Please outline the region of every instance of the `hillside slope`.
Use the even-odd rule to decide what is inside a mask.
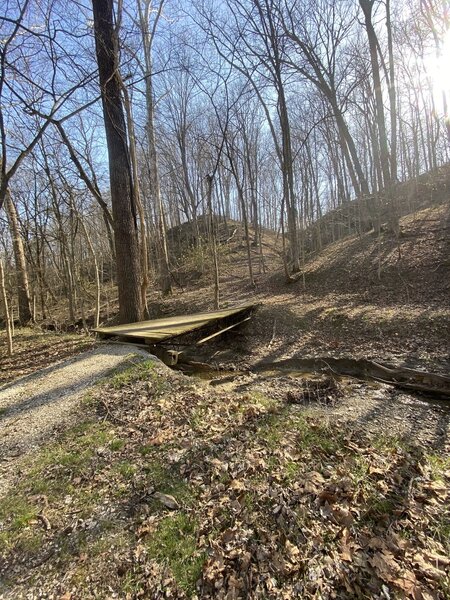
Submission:
[[[264,274],[257,249],[252,250],[255,288],[249,282],[246,252],[241,234],[236,235],[233,242],[221,248],[220,259],[221,303],[227,305],[252,300],[263,304],[247,330],[247,340],[236,360],[245,362],[257,360],[270,349],[271,356],[278,358],[299,351],[315,355],[325,352],[343,353],[389,359],[410,364],[433,363],[440,369],[448,368],[447,341],[450,310],[450,259],[449,244],[450,206],[448,197],[413,199],[411,205],[420,207],[400,218],[400,237],[386,230],[376,233],[372,230],[360,235],[350,235],[325,247],[321,252],[307,256],[303,272],[293,284],[285,283],[280,254],[281,244],[275,233],[263,232]],[[211,308],[213,303],[212,274],[207,270],[194,284],[162,302],[155,296],[150,306],[155,314],[173,314]]]

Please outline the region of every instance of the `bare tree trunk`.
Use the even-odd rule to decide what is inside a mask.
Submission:
[[[100,280],[98,263],[94,247],[92,241],[90,237],[84,221],[81,215],[79,221],[83,230],[87,243],[93,259],[94,265],[95,274],[96,294],[96,300],[94,318],[94,327],[97,328],[99,324],[100,318],[100,309],[101,287]]]
[[[214,269],[214,308],[219,310],[220,304],[220,291],[219,268],[216,235],[214,223],[214,217],[212,207],[213,177],[212,174],[207,177],[207,202],[210,225],[210,237],[212,250]]]
[[[146,317],[148,317],[147,292],[150,283],[148,273],[149,269],[146,221],[141,198],[138,171],[136,147],[136,141],[133,122],[131,102],[129,96],[126,86],[121,81],[127,120],[130,157],[133,175],[133,193],[139,215],[140,237],[141,263],[142,276],[141,285],[141,301]]]
[[[397,119],[396,96],[396,91],[395,68],[393,48],[393,41],[391,21],[391,0],[386,0],[386,22],[388,42],[389,66],[389,88],[390,110],[391,142],[390,156],[391,158],[391,173],[390,173],[392,181],[397,181],[397,173],[398,169],[397,164]]]
[[[75,314],[75,290],[76,286],[75,281],[75,267],[72,255],[70,251],[68,240],[60,209],[60,201],[52,174],[45,154],[44,153],[45,167],[45,171],[50,185],[51,197],[59,233],[60,256],[62,261],[65,281],[66,294],[68,300],[69,318],[72,323],[76,321]]]
[[[363,11],[365,19],[365,24],[368,38],[370,54],[376,104],[376,118],[378,131],[380,150],[380,157],[385,188],[389,186],[391,179],[389,161],[389,152],[387,140],[381,82],[379,65],[378,61],[377,36],[372,21],[372,12],[374,4],[374,0],[358,0]]]
[[[6,332],[7,336],[8,356],[11,357],[13,353],[13,342],[11,325],[11,321],[8,302],[6,291],[4,273],[3,261],[0,259],[0,286],[5,313]]]
[[[121,323],[142,321],[143,309],[141,295],[141,277],[136,206],[133,194],[131,167],[127,141],[126,127],[121,97],[121,89],[119,73],[118,36],[113,24],[113,0],[93,0],[93,9],[96,50],[106,135],[108,150],[112,207],[114,224],[119,306],[119,319]]]
[[[159,254],[159,275],[163,294],[168,294],[172,292],[167,238],[160,184],[155,134],[154,114],[153,70],[152,59],[152,45],[156,29],[165,0],[161,0],[152,30],[150,32],[150,11],[152,4],[151,0],[139,0],[138,5],[140,26],[143,43],[145,66],[145,89],[147,116],[146,126],[147,130],[149,159],[150,191],[156,216],[160,243],[158,250]]]
[[[17,210],[12,200],[9,190],[6,191],[5,206],[11,231],[16,270],[16,275],[18,299],[19,319],[21,326],[33,321],[29,289],[28,276],[23,241],[20,232]]]

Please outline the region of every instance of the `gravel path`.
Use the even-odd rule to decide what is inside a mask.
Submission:
[[[137,356],[148,359],[152,356],[144,350],[137,348],[130,350],[130,346],[113,345],[109,344],[84,353],[58,364],[39,371],[33,375],[22,378],[12,383],[0,387],[0,496],[6,492],[12,479],[20,467],[21,459],[39,446],[41,442],[51,437],[56,428],[66,427],[74,420],[80,401],[92,386],[111,371],[125,364]]]

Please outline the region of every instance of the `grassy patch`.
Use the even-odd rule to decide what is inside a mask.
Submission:
[[[292,424],[297,432],[297,446],[303,451],[318,452],[325,455],[332,455],[341,447],[343,442],[340,433],[328,426],[315,421],[311,421],[302,415],[297,415]]]
[[[0,502],[0,521],[3,525],[2,538],[5,546],[10,547],[14,545],[32,547],[29,528],[46,503],[51,508],[68,496],[72,497],[82,511],[83,507],[89,511],[98,496],[98,492],[73,483],[76,478],[82,476],[89,467],[98,448],[106,444],[113,435],[106,424],[86,422],[70,429],[59,442],[43,448],[37,456],[26,466],[28,473],[14,489],[10,490]]]
[[[286,426],[289,420],[288,415],[288,411],[285,410],[277,414],[269,414],[261,419],[258,429],[257,434],[260,439],[264,441],[271,450],[275,450],[279,445],[286,430]]]
[[[437,517],[430,522],[429,527],[431,535],[433,538],[438,540],[443,546],[448,554],[450,554],[450,515],[448,511],[446,512],[440,513]]]
[[[10,493],[0,502],[0,520],[2,523],[9,521],[11,531],[16,532],[27,526],[36,516],[38,512],[38,508],[23,495],[15,493]],[[4,541],[9,542],[6,538]],[[5,536],[7,532],[3,532]]]
[[[125,445],[125,440],[119,438],[115,438],[109,442],[109,448],[113,451],[119,451],[123,449]]]
[[[194,502],[194,495],[192,490],[188,484],[184,481],[178,470],[175,466],[169,467],[153,456],[153,459],[148,461],[144,466],[144,470],[147,474],[148,484],[157,491],[174,496],[178,502],[186,506],[191,506]]]
[[[141,380],[148,379],[157,380],[158,376],[155,370],[156,368],[156,364],[154,360],[148,360],[136,363],[135,363],[128,367],[121,369],[110,378],[108,382],[112,387],[118,390],[135,382]]]
[[[150,556],[160,562],[167,564],[179,586],[190,596],[195,592],[195,585],[200,576],[205,556],[197,551],[197,523],[188,515],[181,512],[166,517],[161,520],[148,543],[148,551]]]
[[[124,478],[124,479],[129,480],[135,476],[137,469],[135,465],[128,461],[123,461],[114,466],[114,470]]]
[[[273,412],[278,407],[278,402],[274,399],[258,391],[252,391],[242,399],[247,401],[240,405],[240,411],[245,412],[248,408],[248,404],[254,404],[264,409],[268,412]]]
[[[352,558],[374,559],[374,549],[366,550],[367,539],[376,539],[381,548],[388,547],[390,531],[409,536],[414,549],[430,547],[443,555],[450,528],[444,509],[447,457],[410,451],[403,442],[385,437],[377,440],[342,423],[333,425],[326,409],[311,409],[277,400],[259,391],[231,392],[202,391],[159,374],[154,362],[136,363],[113,375],[113,385],[92,393],[89,411],[83,406],[83,414],[96,415],[95,404],[105,399],[104,421],[93,418],[71,429],[56,443],[42,447],[23,471],[22,481],[0,505],[0,553],[15,573],[33,567],[37,585],[43,585],[47,594],[54,573],[67,572],[65,583],[79,597],[91,594],[155,598],[162,585],[172,597],[195,595],[205,559],[208,563],[201,593],[215,598],[219,578],[223,594],[233,598],[244,568],[256,576],[246,593],[266,597],[281,590],[288,597],[296,597],[301,586],[305,598],[317,597],[316,579],[321,578],[337,597],[359,593],[367,584],[367,569]],[[348,553],[356,588],[350,591],[339,578],[339,570],[327,581],[331,561],[342,552]],[[406,521],[405,500],[417,498],[425,519],[412,522]],[[373,579],[374,588],[386,584],[391,598],[397,596],[389,581]],[[396,558],[406,570],[416,568],[407,555]],[[430,496],[435,502],[421,502]]]
[[[191,427],[194,431],[200,431],[207,426],[207,420],[206,418],[208,414],[206,406],[200,405],[193,409],[191,414],[189,418],[189,423]]]
[[[425,457],[426,463],[430,471],[432,479],[436,481],[441,480],[444,472],[450,470],[450,457],[437,454],[427,454]]]

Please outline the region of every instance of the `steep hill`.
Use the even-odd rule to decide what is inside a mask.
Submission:
[[[264,231],[262,239],[262,258],[258,247],[251,248],[255,287],[249,282],[247,257],[242,226],[236,222],[231,225],[234,235],[219,246],[221,298],[222,304],[235,304],[251,299],[263,303],[248,331],[248,343],[243,351],[242,361],[256,360],[265,352],[269,343],[271,355],[286,356],[296,350],[312,354],[328,351],[394,359],[411,364],[437,361],[441,368],[446,367],[450,288],[449,230],[450,222],[450,195],[448,184],[450,168],[425,176],[419,181],[398,186],[397,206],[403,215],[400,219],[400,235],[395,235],[383,226],[378,233],[372,228],[323,245],[322,251],[307,254],[302,272],[294,283],[286,284],[282,267],[280,240],[274,232]],[[190,286],[188,273],[184,273],[185,286],[170,299],[162,302],[154,296],[151,306],[155,314],[167,314],[211,308],[213,300],[211,271],[206,251],[203,257],[203,275],[198,269],[195,282]],[[326,214],[321,225],[324,232],[333,217]],[[352,211],[361,210],[354,204]]]

